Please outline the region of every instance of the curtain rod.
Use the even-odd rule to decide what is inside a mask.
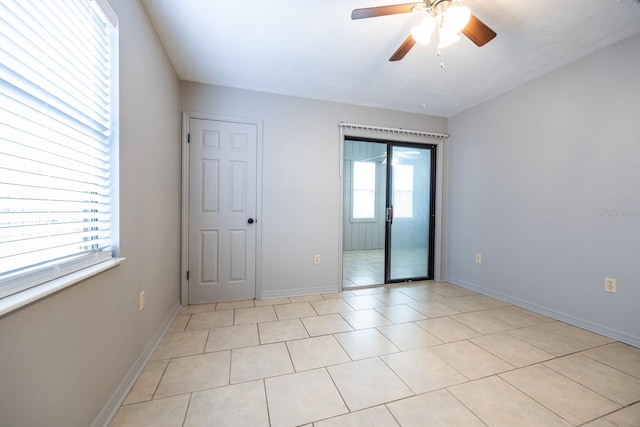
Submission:
[[[340,122],[340,127],[347,128],[364,131],[368,131],[385,133],[397,135],[418,136],[444,139],[449,137],[449,134],[445,133],[436,133],[417,130],[404,129],[400,128],[395,128],[374,126]]]

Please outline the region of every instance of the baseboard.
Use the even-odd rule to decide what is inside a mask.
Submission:
[[[260,295],[260,299],[271,299],[288,297],[310,295],[315,295],[329,293],[335,293],[341,290],[334,285],[332,286],[327,286],[311,288],[307,287],[303,288],[289,289],[269,291],[264,292]]]
[[[499,292],[450,276],[446,276],[444,280],[452,284],[504,301],[529,310],[546,316],[605,336],[631,345],[640,348],[640,337],[606,327],[589,321],[585,319],[580,318],[543,306],[506,294]]]
[[[166,332],[179,311],[181,306],[179,299],[165,318],[156,332],[147,344],[140,355],[120,383],[91,425],[91,427],[100,427],[98,426],[108,427],[109,424],[124,400],[155,349]]]

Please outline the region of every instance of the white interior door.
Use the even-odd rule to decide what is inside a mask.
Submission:
[[[256,298],[256,255],[257,167],[257,125],[191,118],[189,122],[189,253],[188,257],[189,273],[188,278],[189,304],[238,299]]]

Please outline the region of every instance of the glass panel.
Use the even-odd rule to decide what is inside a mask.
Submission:
[[[343,288],[383,284],[385,280],[385,226],[386,188],[386,155],[387,145],[383,143],[346,139],[345,143],[344,170],[344,183],[343,266]]]
[[[431,192],[431,160],[432,152],[431,148],[392,146],[391,169],[392,181],[390,198],[393,209],[393,220],[390,226],[389,259],[389,280],[417,279],[429,277],[429,251]]]

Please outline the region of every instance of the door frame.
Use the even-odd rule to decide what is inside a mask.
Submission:
[[[445,165],[448,134],[435,134],[437,138],[413,137],[417,132],[408,131],[408,134],[403,134],[402,130],[398,128],[398,132],[392,132],[388,134],[372,134],[368,131],[367,126],[362,126],[356,131],[344,129],[341,125],[340,129],[339,146],[339,213],[340,217],[339,238],[339,289],[343,291],[343,285],[344,219],[344,147],[346,138],[353,138],[374,140],[396,143],[404,143],[430,145],[436,145],[435,218],[433,222],[434,230],[434,252],[433,281],[442,281],[444,276],[444,255],[446,250],[444,236],[444,213],[446,200],[445,193]]]
[[[263,152],[262,148],[263,128],[263,122],[259,119],[218,115],[207,113],[188,111],[182,111],[181,157],[182,192],[181,203],[182,207],[181,224],[181,256],[180,279],[180,297],[181,305],[186,306],[188,302],[189,291],[187,275],[189,264],[189,164],[190,145],[188,141],[190,119],[197,119],[255,125],[257,138],[256,153],[256,225],[255,282],[255,298],[260,298],[262,291],[262,254],[261,250],[262,232],[262,166]]]

